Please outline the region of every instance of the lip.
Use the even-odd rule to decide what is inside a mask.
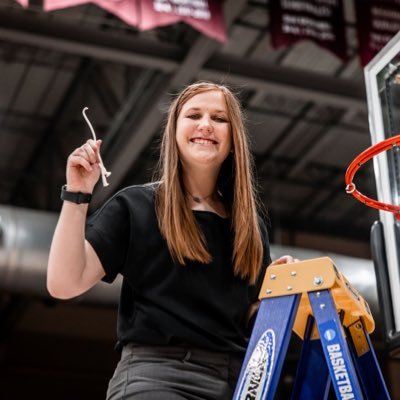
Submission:
[[[190,139],[190,142],[200,144],[211,144],[215,145],[219,143],[216,140],[208,138],[200,137],[195,137]],[[206,141],[208,143],[199,143],[195,141],[198,140]]]

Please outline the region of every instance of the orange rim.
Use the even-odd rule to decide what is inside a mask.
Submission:
[[[345,176],[346,189],[346,193],[353,195],[358,200],[368,206],[373,208],[387,211],[395,213],[396,219],[400,219],[400,206],[384,203],[366,196],[357,190],[356,186],[353,181],[355,175],[361,166],[378,154],[400,145],[400,135],[397,135],[376,144],[370,147],[357,156],[351,163],[347,169]]]

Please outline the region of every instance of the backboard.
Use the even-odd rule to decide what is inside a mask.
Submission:
[[[371,138],[373,145],[386,139],[400,134],[400,33],[398,33],[374,58],[364,69],[367,97]],[[400,256],[400,222],[395,219],[392,213],[384,211],[379,211],[380,221],[374,224],[371,235],[371,245],[377,277],[379,298],[381,310],[385,324],[385,335],[390,348],[400,348],[400,270],[399,266]],[[400,205],[400,156],[399,147],[393,149],[374,157],[374,170],[377,189],[378,200],[385,203]]]

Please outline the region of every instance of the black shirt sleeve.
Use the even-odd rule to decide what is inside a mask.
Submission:
[[[88,218],[86,225],[86,239],[91,244],[99,258],[106,274],[102,280],[109,283],[113,282],[117,275],[123,268],[126,262],[128,248],[130,237],[130,220],[128,210],[122,197],[117,194],[113,197],[101,208]]]

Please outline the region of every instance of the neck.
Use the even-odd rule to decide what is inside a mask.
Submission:
[[[206,196],[201,197],[193,194],[187,191],[186,190],[186,194],[195,202],[198,203],[202,203],[209,200],[210,199],[211,200],[217,196],[218,196],[218,192],[213,191],[213,192]]]
[[[217,174],[209,171],[203,171],[195,170],[197,171],[184,172],[183,177],[183,181],[185,188],[187,194],[196,202],[209,200],[213,199],[214,195],[217,195],[217,190],[216,186],[217,178]]]
[[[193,210],[211,211],[219,215],[224,218],[228,216],[224,204],[220,195],[218,194],[216,184],[219,171],[211,170],[201,170],[189,171],[184,169],[183,178],[184,189],[190,206]]]

